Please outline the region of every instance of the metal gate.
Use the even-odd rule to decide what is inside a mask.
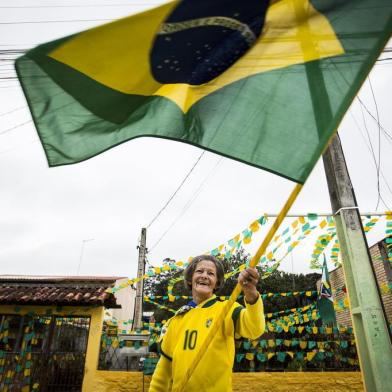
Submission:
[[[90,322],[90,317],[66,316],[5,315],[1,315],[0,334],[0,390],[6,392],[20,391],[24,387],[29,386],[31,390],[46,392],[74,392],[81,391],[83,379],[84,367]]]

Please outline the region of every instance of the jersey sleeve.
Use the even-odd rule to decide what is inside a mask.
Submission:
[[[173,346],[175,337],[174,334],[176,321],[175,316],[170,319],[162,329],[161,335],[159,341],[159,350],[161,355],[152,377],[150,385],[149,392],[168,392],[171,390],[172,378],[172,368]]]
[[[171,381],[172,368],[171,370],[172,365],[171,361],[162,355],[160,358],[156,367],[150,383],[149,392],[170,392],[171,388],[172,379]]]
[[[235,330],[236,334],[246,338],[255,339],[264,333],[265,329],[265,321],[264,308],[262,300],[260,294],[258,300],[253,304],[248,304],[245,299],[245,308],[240,307],[235,308],[233,312],[233,318],[237,312],[235,326]]]
[[[172,361],[175,339],[176,341],[176,336],[174,336],[175,326],[177,320],[175,315],[173,318],[169,319],[165,326],[163,327],[161,335],[159,341],[159,346],[160,354],[170,361]]]

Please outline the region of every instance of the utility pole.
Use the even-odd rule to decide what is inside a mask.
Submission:
[[[347,290],[351,311],[354,331],[362,375],[366,391],[371,392],[387,392],[392,391],[392,352],[391,339],[375,275],[354,192],[347,168],[339,136],[336,135],[323,156],[324,164],[330,196],[332,209],[335,217],[336,228],[342,254],[342,262]]]
[[[141,329],[143,325],[142,320],[143,295],[144,280],[140,279],[137,283],[136,288],[136,293],[134,313],[133,324],[133,329]],[[147,250],[146,245],[146,228],[142,228],[141,233],[141,237],[140,242],[138,246],[139,253],[138,260],[138,267],[137,278],[143,278],[145,271],[145,262]]]

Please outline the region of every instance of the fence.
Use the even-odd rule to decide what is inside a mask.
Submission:
[[[31,390],[38,390],[42,392],[74,392],[81,391],[83,379],[84,367],[90,322],[90,317],[73,317],[22,315],[12,315],[2,314],[0,328],[0,391],[19,391],[25,386],[29,386]]]

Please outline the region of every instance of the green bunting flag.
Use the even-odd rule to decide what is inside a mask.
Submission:
[[[251,0],[240,2],[232,0],[184,0],[167,2],[156,8],[38,46],[16,60],[16,69],[50,166],[70,164],[85,160],[126,141],[143,136],[159,137],[192,144],[266,170],[300,183],[306,179],[385,44],[391,33],[391,0]]]
[[[323,323],[327,324],[331,323],[336,325],[336,317],[334,308],[333,301],[332,289],[330,284],[327,264],[326,259],[324,254],[324,260],[322,270],[322,275],[320,285],[319,293],[319,297],[317,302],[317,306]]]

